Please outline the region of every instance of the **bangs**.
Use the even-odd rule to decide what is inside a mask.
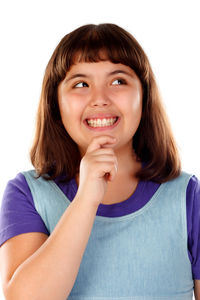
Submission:
[[[60,76],[60,80],[64,79],[71,66],[80,62],[96,62],[109,60],[113,63],[120,63],[128,66],[133,69],[142,81],[148,72],[148,63],[146,60],[146,56],[141,47],[132,35],[131,35],[123,29],[113,24],[106,24],[94,25],[92,24],[83,26],[67,35],[63,38],[58,46],[56,62],[56,69]]]
[[[114,63],[121,63],[128,62],[128,47],[123,42],[118,33],[118,36],[116,36],[111,32],[100,30],[97,31],[93,29],[84,34],[84,36],[80,35],[78,40],[78,44],[72,46],[72,63],[81,62],[96,62],[108,60]]]

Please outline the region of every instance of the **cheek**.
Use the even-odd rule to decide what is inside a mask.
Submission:
[[[142,99],[142,94],[140,89],[139,88],[133,91],[132,98],[133,98],[135,103],[139,106],[141,105]]]
[[[139,120],[141,118],[142,110],[142,100],[138,99],[138,100],[133,102],[132,107],[132,111],[136,118],[137,116]]]
[[[135,104],[134,111],[134,117],[135,121],[137,124],[138,126],[140,122],[142,117],[142,101],[139,101],[139,102]]]
[[[71,108],[72,103],[65,98],[62,98],[60,102],[60,106],[59,104],[60,110],[62,115],[66,115],[69,114],[69,113],[71,109],[70,106]]]
[[[142,96],[140,92],[141,91],[136,90],[134,91],[133,91],[124,97],[125,101],[123,101],[122,106],[126,107],[128,113],[133,113],[137,115],[138,114],[140,115],[142,111]],[[127,100],[128,98],[128,102]]]
[[[69,120],[70,122],[80,118],[84,108],[83,107],[83,102],[82,102],[76,97],[64,97],[66,98],[62,98],[59,105],[61,115],[63,123],[67,124],[68,122]]]

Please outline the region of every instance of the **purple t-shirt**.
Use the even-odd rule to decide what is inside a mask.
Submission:
[[[7,240],[19,234],[31,232],[41,232],[50,235],[43,221],[35,208],[33,199],[29,187],[23,174],[19,173],[16,177],[8,182],[3,196],[0,214],[0,246]],[[191,263],[193,279],[200,279],[200,181],[194,176],[192,176],[187,187],[186,198],[187,220],[188,244],[188,255]],[[97,211],[97,215],[108,217],[117,217],[126,215],[135,212],[144,206],[151,198],[159,187],[160,184],[150,181],[140,181],[134,193],[126,200],[119,203],[111,204],[110,205],[100,204]],[[74,198],[78,188],[75,179],[73,179],[67,183],[60,182],[61,177],[55,179],[55,182],[71,202]]]

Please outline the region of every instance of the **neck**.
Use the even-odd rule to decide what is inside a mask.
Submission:
[[[142,165],[143,164],[139,161],[137,161],[137,157],[132,147],[130,147],[125,150],[126,149],[120,149],[116,150],[115,154],[116,154],[118,162],[118,171],[116,177],[120,177],[122,176],[135,178],[135,174],[141,169]]]

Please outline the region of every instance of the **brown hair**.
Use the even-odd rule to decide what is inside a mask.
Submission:
[[[141,81],[143,89],[143,108],[141,122],[133,138],[133,148],[139,160],[146,163],[143,167],[136,175],[140,180],[151,180],[161,183],[179,176],[181,167],[180,159],[173,135],[165,112],[154,76],[148,59],[142,48],[133,36],[129,32],[114,24],[107,23],[98,25],[90,24],[80,27],[63,37],[54,52],[46,68],[43,83],[37,118],[35,139],[30,154],[31,160],[39,176],[45,177],[45,174],[49,174],[48,179],[53,179],[59,175],[65,175],[65,180],[70,180],[78,173],[81,158],[78,147],[68,134],[62,123],[58,105],[57,92],[58,85],[65,77],[71,66],[77,61],[77,56],[79,62],[97,62],[105,59],[100,56],[101,50],[108,55],[106,59],[114,63],[121,63],[128,66],[133,69]]]

